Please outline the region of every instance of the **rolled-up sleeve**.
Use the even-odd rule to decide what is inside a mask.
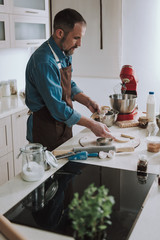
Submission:
[[[72,79],[71,81],[71,98],[74,102],[74,96],[79,93],[83,92],[76,84]]]
[[[68,120],[64,122],[68,127],[70,127],[77,123],[77,121],[78,123],[81,117],[81,114],[74,110],[73,109],[73,114],[71,116]]]

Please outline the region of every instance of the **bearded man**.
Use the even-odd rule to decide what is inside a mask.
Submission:
[[[86,22],[79,12],[73,9],[67,8],[57,13],[54,18],[54,30],[53,35],[36,50],[29,59],[26,69],[26,89],[25,94],[26,98],[25,101],[31,113],[27,121],[27,140],[32,143],[40,143],[50,151],[51,151],[72,137],[72,125],[77,124],[89,128],[96,136],[103,137],[113,137],[106,125],[81,115],[80,113],[73,109],[72,101],[77,101],[87,107],[92,113],[100,111],[98,104],[87,96],[82,91],[71,78],[72,78],[72,55],[76,48],[80,47],[82,38],[84,36],[86,29]]]

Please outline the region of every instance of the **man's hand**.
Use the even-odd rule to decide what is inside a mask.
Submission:
[[[100,122],[97,122],[93,120],[94,121],[90,126],[90,130],[98,137],[110,138],[115,139],[115,138],[111,133],[107,126],[104,124]]]
[[[107,126],[104,124],[100,122],[98,122],[92,119],[84,117],[83,115],[80,120],[77,124],[83,126],[84,126],[88,128],[98,137],[110,138],[115,139],[115,138],[111,133]]]
[[[99,113],[100,112],[100,108],[98,104],[94,101],[93,101],[90,99],[87,106],[88,108],[92,113],[97,112]]]

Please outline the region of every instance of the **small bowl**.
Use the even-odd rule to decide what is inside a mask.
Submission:
[[[99,137],[101,138],[97,138],[97,145],[100,146],[110,145],[112,143],[113,139],[111,138],[107,138]]]
[[[160,114],[156,116],[156,122],[159,129],[160,129]]]
[[[116,122],[117,118],[119,112],[115,110],[111,109],[112,110],[108,111],[109,112],[105,114],[101,120],[102,124],[103,123],[108,127],[110,127]]]

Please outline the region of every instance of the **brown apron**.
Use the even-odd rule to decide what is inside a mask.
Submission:
[[[46,146],[49,151],[55,150],[54,149],[72,137],[72,128],[68,127],[65,123],[57,121],[57,120],[53,118],[47,108],[48,107],[44,107],[38,111],[33,113],[33,128],[32,132],[33,136],[33,142],[42,144],[45,148]],[[73,108],[71,97],[71,64],[69,67],[63,68],[60,69],[61,77],[62,94],[62,98],[67,104],[69,107]]]

